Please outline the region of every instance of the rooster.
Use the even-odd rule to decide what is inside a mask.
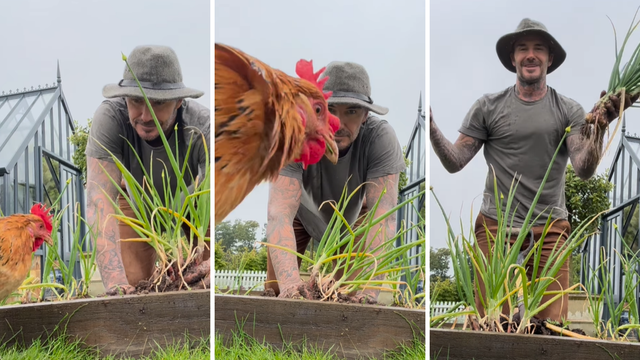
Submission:
[[[53,246],[51,237],[52,227],[52,217],[44,205],[36,204],[31,209],[30,214],[16,214],[0,218],[0,300],[4,299],[18,289],[26,278],[31,267],[32,253],[38,250],[44,241]]]
[[[314,73],[312,61],[300,60],[296,66],[297,79],[279,70],[274,69],[237,49],[221,44],[215,44],[215,219],[215,225],[219,223],[261,182],[275,180],[283,167],[293,162],[299,162],[306,169],[308,165],[317,164],[325,155],[333,164],[338,162],[338,149],[333,136],[340,126],[340,120],[328,111],[327,99],[331,96],[331,92],[323,93],[322,89],[328,78],[317,81],[325,67]]]

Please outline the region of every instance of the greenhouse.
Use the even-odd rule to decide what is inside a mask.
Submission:
[[[632,275],[628,280],[637,285],[638,263],[634,266],[633,255],[640,250],[639,241],[639,216],[638,205],[640,201],[640,138],[636,134],[632,135],[626,131],[626,113],[623,118],[621,141],[616,150],[608,176],[608,180],[613,184],[613,188],[608,195],[611,206],[610,210],[602,216],[600,227],[600,233],[591,237],[583,250],[583,267],[581,273],[581,283],[590,284],[589,293],[594,294],[602,294],[604,285],[610,287],[606,292],[612,294],[613,305],[617,307],[623,301],[627,303],[633,298],[636,303],[640,297],[639,287],[635,284],[632,289],[624,285],[627,274]],[[611,316],[607,306],[603,306],[603,320],[607,320]],[[625,300],[625,290],[628,294]]]
[[[409,163],[405,171],[407,178],[407,183],[402,189],[399,194],[399,203],[412,197],[425,190],[426,157],[426,147],[425,143],[426,139],[425,116],[422,107],[422,98],[420,97],[418,108],[418,114],[408,143],[405,150],[405,156]],[[420,222],[425,217],[425,197],[423,194],[418,200],[408,204],[399,210],[397,218],[397,231],[409,227]],[[415,229],[407,233],[404,239],[398,239],[396,246],[417,241],[420,236],[424,237],[425,230],[422,226],[421,234]],[[419,246],[412,248],[410,256],[415,255],[423,250]],[[419,262],[419,258],[412,259],[412,265],[425,266]]]
[[[61,86],[60,68],[58,64],[57,82],[42,86],[4,91],[0,92],[0,208],[4,216],[21,213],[28,213],[33,204],[42,203],[50,208],[63,192],[59,202],[55,207],[53,213],[65,209],[58,235],[59,254],[68,266],[70,260],[71,246],[74,234],[84,238],[85,226],[77,227],[77,213],[85,219],[84,189],[80,171],[71,161],[75,148],[68,140],[74,129],[71,111]],[[35,254],[40,259],[33,262],[41,271],[46,247],[42,246]],[[78,265],[76,277],[80,275]]]

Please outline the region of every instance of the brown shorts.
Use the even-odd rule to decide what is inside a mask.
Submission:
[[[137,242],[121,241],[120,246],[122,259],[128,281],[130,285],[135,286],[142,280],[147,280],[152,276],[155,269],[156,255],[155,249],[147,243],[143,242]],[[119,234],[121,240],[136,238],[140,238],[133,228],[122,222],[118,222]],[[119,207],[126,217],[136,217],[135,213],[126,199],[119,195],[118,200]],[[209,247],[205,247],[203,260],[209,259],[210,255]],[[188,237],[190,233],[188,226],[184,225],[183,230]],[[206,236],[210,236],[210,226],[207,231]]]
[[[311,240],[311,237],[304,228],[297,216],[293,221],[293,228],[296,240],[297,253],[304,254],[308,245]],[[275,272],[271,260],[269,250],[267,253],[267,276],[265,284],[265,289],[273,289],[277,297],[280,292]],[[361,225],[363,217],[368,210],[365,202],[362,207],[358,216],[358,219],[352,227],[356,227]],[[355,238],[355,244],[358,244],[362,237],[361,235]],[[299,269],[302,261],[301,257],[297,257],[298,265]],[[342,271],[340,271],[335,275],[336,279],[342,276]]]
[[[544,267],[557,243],[556,252],[559,247],[563,245],[571,232],[571,228],[570,223],[566,220],[557,220],[550,227],[545,237],[542,249],[538,273]],[[475,228],[476,239],[479,246],[486,256],[489,250],[484,223],[490,232],[495,236],[498,226],[497,220],[486,217],[481,212],[476,219]],[[543,319],[551,318],[556,321],[566,320],[568,313],[568,295],[564,295],[538,314],[536,317]],[[557,282],[553,282],[548,288],[549,291],[560,290],[569,288],[569,259],[563,265],[557,275]],[[537,226],[532,228],[534,235],[536,241],[540,239],[545,226]],[[531,278],[534,264],[532,256],[526,266],[527,272],[527,276]],[[476,306],[483,318],[482,304],[476,296]],[[477,278],[482,293],[484,297],[484,285],[481,279]],[[551,299],[555,295],[549,295],[542,298],[542,304]],[[503,314],[508,315],[509,313],[508,304],[503,307]],[[529,244],[528,236],[523,244],[523,248],[527,248]],[[515,243],[517,235],[512,235],[511,244]]]

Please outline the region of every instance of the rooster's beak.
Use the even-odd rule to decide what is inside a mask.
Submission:
[[[324,137],[326,146],[325,154],[324,155],[335,165],[336,163],[337,165],[339,152],[334,138],[330,135],[326,134],[322,137]]]
[[[50,235],[47,235],[44,239],[44,241],[50,246],[54,246],[53,241]]]

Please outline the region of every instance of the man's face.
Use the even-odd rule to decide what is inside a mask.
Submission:
[[[328,107],[331,114],[337,116],[340,120],[341,125],[335,136],[336,145],[340,151],[347,149],[357,137],[361,126],[366,120],[368,112],[365,108],[356,105],[344,104],[330,104]]]
[[[152,141],[158,138],[159,134],[150,111],[143,98],[126,98],[130,122],[133,127],[141,138],[146,141]],[[182,104],[182,100],[162,101],[150,101],[151,105],[156,116],[164,133],[167,134],[170,129],[174,126],[177,113],[177,111]]]
[[[553,55],[549,55],[549,47],[542,37],[533,35],[528,35],[517,40],[514,44],[514,49],[511,56],[512,64],[516,67],[517,75],[520,81],[525,84],[534,84],[546,78],[547,71],[553,60]]]

